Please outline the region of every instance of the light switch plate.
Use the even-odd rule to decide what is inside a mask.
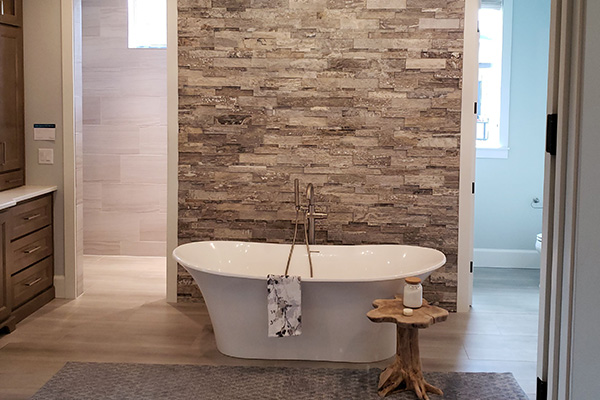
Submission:
[[[41,164],[53,164],[54,162],[54,154],[53,149],[49,148],[41,148],[39,149],[38,150],[38,163]]]

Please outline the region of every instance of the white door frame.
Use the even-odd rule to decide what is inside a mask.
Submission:
[[[583,61],[583,30],[585,26],[584,6],[585,0],[552,0],[550,41],[548,99],[548,113],[558,115],[556,155],[546,154],[544,197],[546,201],[543,218],[543,231],[540,292],[540,308],[538,348],[538,386],[538,390],[547,391],[547,399],[570,399],[573,310],[573,283],[575,271],[575,246],[578,162],[579,137],[580,133],[581,78]]]
[[[167,197],[167,271],[166,288],[167,302],[177,302],[177,264],[171,255],[178,243],[178,43],[178,17],[177,0],[167,0],[167,27],[168,31],[167,46],[167,114],[168,136]]]
[[[472,299],[473,276],[472,271],[474,228],[474,193],[476,150],[475,146],[476,124],[476,114],[473,107],[477,101],[478,67],[478,59],[479,37],[477,23],[478,18],[479,0],[466,0],[465,5],[464,34],[463,77],[460,159],[459,213],[458,249],[457,306],[457,312],[466,312],[470,310]]]
[[[64,227],[64,298],[73,299],[77,297],[77,283],[78,269],[82,267],[77,264],[77,239],[76,180],[75,139],[75,120],[74,81],[75,77],[74,66],[74,27],[73,0],[61,0],[60,6],[61,10],[62,71],[63,133],[63,149]]]

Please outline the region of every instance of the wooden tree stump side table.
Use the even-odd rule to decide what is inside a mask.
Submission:
[[[428,392],[442,395],[443,391],[426,382],[423,376],[419,351],[418,338],[418,329],[424,329],[437,322],[445,321],[448,316],[448,311],[438,307],[430,305],[424,300],[421,308],[413,310],[413,316],[405,316],[403,312],[404,306],[401,298],[397,296],[396,299],[378,299],[373,302],[374,309],[367,313],[367,317],[374,322],[391,322],[397,325],[397,349],[394,363],[386,368],[380,375],[378,387],[379,396],[383,397],[398,388],[405,390],[413,390],[419,399],[429,400]]]

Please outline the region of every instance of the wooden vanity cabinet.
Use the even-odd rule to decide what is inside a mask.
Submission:
[[[1,225],[2,239],[2,274],[3,278],[0,304],[4,305],[6,309],[0,307],[0,329],[6,327],[11,332],[17,323],[53,299],[55,295],[54,283],[53,228],[52,201],[52,194],[47,194],[18,204],[6,210],[1,214],[3,219]]]
[[[22,26],[22,0],[0,0],[0,23],[3,24],[18,26]]]
[[[52,194],[36,195],[26,200],[20,191],[16,205],[0,211],[0,329],[14,330],[17,323],[54,298],[53,216],[52,211]],[[0,191],[14,188],[25,185],[24,120],[24,93],[22,7],[22,0],[0,0]]]
[[[8,325],[8,321],[11,315],[11,311],[12,307],[11,303],[12,297],[10,283],[11,285],[10,274],[8,268],[6,268],[6,261],[4,246],[0,244],[0,328],[3,324]],[[6,235],[6,212],[0,212],[0,243],[4,243]]]
[[[23,69],[23,34],[21,24],[21,2],[14,0],[0,0],[0,10],[5,12],[0,14],[0,147],[0,191],[24,185],[24,92]]]

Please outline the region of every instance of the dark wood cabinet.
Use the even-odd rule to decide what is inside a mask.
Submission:
[[[54,275],[52,197],[51,193],[19,203],[3,211],[0,215],[0,232],[2,236],[0,244],[0,268],[1,272],[0,287],[0,329],[7,328],[9,332],[15,329],[15,324],[23,319],[53,299],[55,294],[53,279]]]
[[[10,24],[10,15],[20,21],[20,2],[5,0],[0,0],[4,8],[4,12],[0,19],[0,191],[24,185],[24,98],[23,65],[23,33],[19,23]]]
[[[6,258],[5,249],[2,244],[0,247],[0,327],[2,326],[2,322],[9,320],[11,314],[12,304],[11,306],[12,301],[10,272],[6,266]],[[0,243],[5,243],[6,231],[6,213],[2,212],[0,215]]]
[[[20,26],[22,25],[22,0],[0,0],[0,23],[9,25]]]

